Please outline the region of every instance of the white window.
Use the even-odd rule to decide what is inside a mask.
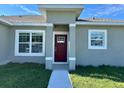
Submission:
[[[16,30],[15,39],[15,56],[44,56],[45,48],[45,32],[40,30]]]
[[[88,30],[88,49],[107,49],[107,30],[100,30],[96,29],[98,30],[93,29],[95,30],[91,29],[93,30]]]

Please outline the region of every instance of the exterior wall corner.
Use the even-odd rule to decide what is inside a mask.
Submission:
[[[45,65],[46,69],[52,70],[50,69],[52,69],[53,57],[53,24],[48,24],[48,26],[46,28],[46,37],[45,41],[46,39],[45,44],[46,45],[45,52],[46,52],[45,57],[46,55],[45,61],[46,59]]]
[[[69,70],[75,70],[76,62],[76,25],[74,24],[69,24]]]

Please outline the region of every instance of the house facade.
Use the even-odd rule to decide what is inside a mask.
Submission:
[[[29,62],[45,64],[46,69],[49,69],[60,68],[64,67],[69,70],[75,70],[77,64],[78,65],[85,65],[83,66],[90,65],[96,66],[103,65],[120,66],[124,66],[124,42],[123,44],[124,38],[124,22],[123,20],[101,19],[94,18],[86,19],[79,19],[80,13],[84,10],[83,5],[78,4],[70,5],[63,5],[59,4],[61,5],[39,5],[39,9],[40,9],[42,15],[40,16],[1,16],[0,19],[0,64],[5,64],[9,62],[18,62],[20,63]]]

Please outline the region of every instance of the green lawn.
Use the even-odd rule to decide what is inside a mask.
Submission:
[[[31,63],[18,64],[16,63],[10,63],[6,65],[1,65],[0,68],[0,87],[3,88],[17,88],[15,87],[22,88],[42,88],[47,87],[51,72],[52,71],[45,70],[44,65]]]
[[[77,67],[76,71],[72,72],[70,73],[72,74],[70,74],[73,85],[73,87],[78,88],[124,88],[124,67],[116,67],[104,66],[96,67],[88,66],[84,67],[86,66],[82,67],[84,66],[81,66]]]

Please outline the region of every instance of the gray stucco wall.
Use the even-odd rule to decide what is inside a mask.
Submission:
[[[54,31],[62,31],[60,32],[65,31],[65,32],[69,31],[69,26],[67,25],[54,25],[53,30]]]
[[[77,26],[76,29],[76,64],[79,65],[91,65],[96,66],[105,64],[106,65],[120,66],[124,66],[124,27],[120,26]],[[8,27],[4,25],[0,25],[0,64],[4,64],[9,61],[16,62],[21,62],[19,63],[28,62],[45,63],[45,56],[16,56],[14,55],[15,43],[15,31],[16,29],[33,30],[46,30],[46,28],[44,27]],[[88,29],[106,29],[107,31],[107,48],[106,50],[88,49]],[[54,28],[54,31],[58,31],[60,30],[67,31],[70,29],[66,26],[56,26],[56,28]]]
[[[72,11],[73,12],[69,11],[71,12],[61,11],[48,11],[47,14],[47,22],[50,23],[57,23],[61,24],[74,23],[75,21],[76,13],[75,13]]]
[[[7,26],[0,24],[0,64],[4,64],[8,62],[9,46],[9,30]]]
[[[10,52],[9,55],[9,59],[13,62],[17,62],[22,63],[27,62],[40,63],[45,63],[45,56],[15,56],[15,31],[18,30],[22,30],[20,29],[25,30],[46,30],[46,28],[44,27],[11,27],[10,30],[10,43],[11,41],[10,45],[10,49],[9,47]]]
[[[111,27],[113,26],[77,26],[76,37],[76,56],[77,60],[76,58],[77,65],[91,65],[96,66],[104,64],[107,65],[120,66],[124,66],[124,27],[115,26]],[[107,29],[107,50],[104,50],[88,49],[88,29]]]

